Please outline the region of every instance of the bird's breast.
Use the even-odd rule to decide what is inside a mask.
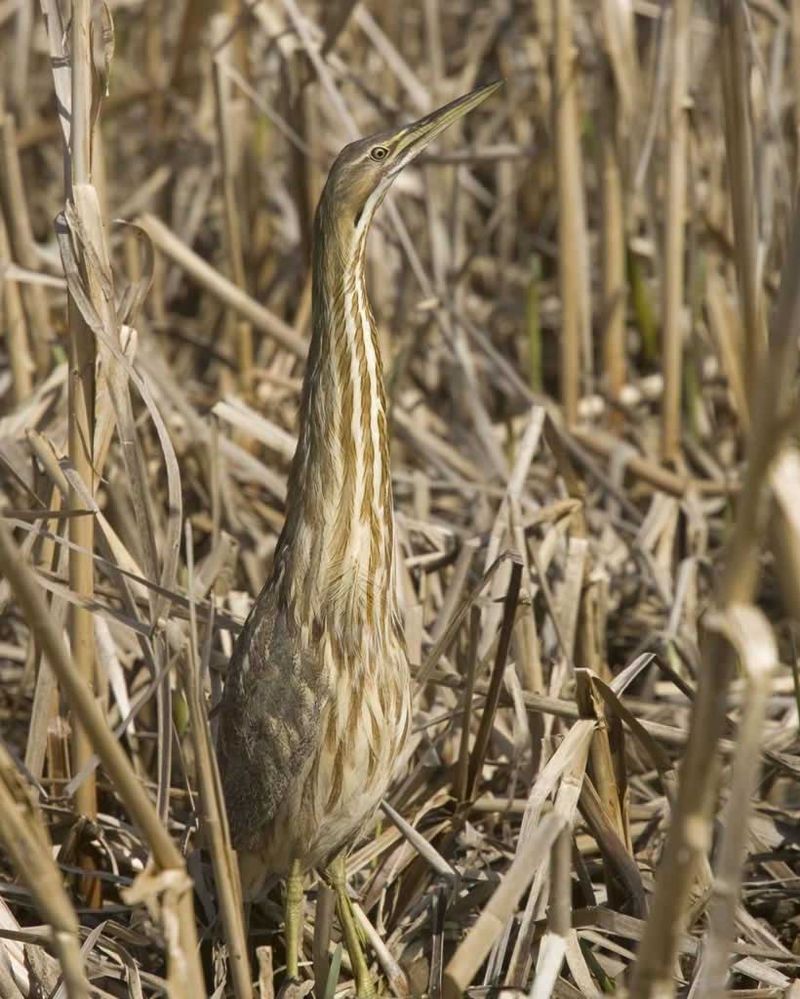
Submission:
[[[356,664],[331,666],[331,696],[320,717],[319,742],[315,763],[309,774],[304,791],[305,804],[317,830],[310,851],[318,861],[338,849],[359,830],[385,794],[410,731],[411,707],[409,672],[404,648],[398,646],[385,650],[386,659],[380,665]]]

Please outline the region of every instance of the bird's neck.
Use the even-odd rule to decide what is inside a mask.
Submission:
[[[378,636],[391,620],[395,609],[393,569],[393,516],[386,404],[378,339],[366,292],[363,267],[366,230],[348,226],[322,241],[319,217],[315,225],[315,253],[313,283],[312,338],[304,382],[299,441],[289,480],[286,523],[276,556],[276,567],[286,602],[300,626],[310,629],[321,627],[343,636],[370,630]]]

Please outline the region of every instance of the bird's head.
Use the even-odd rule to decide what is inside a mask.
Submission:
[[[478,88],[417,120],[400,128],[384,131],[351,143],[342,150],[331,168],[320,203],[320,212],[329,214],[328,222],[338,221],[342,226],[364,231],[368,227],[374,211],[380,204],[394,179],[402,169],[410,163],[438,136],[456,121],[481,104],[502,85],[502,80]]]

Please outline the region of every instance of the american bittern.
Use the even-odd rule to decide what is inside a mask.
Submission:
[[[287,976],[297,978],[303,874],[313,867],[326,871],[336,891],[339,914],[360,997],[374,994],[344,882],[343,850],[375,810],[387,788],[410,724],[410,676],[395,594],[393,574],[393,516],[386,409],[378,339],[365,288],[365,243],[373,216],[397,174],[448,126],[484,101],[500,85],[496,83],[471,92],[410,125],[349,144],[331,167],[314,222],[312,337],[302,396],[299,441],[289,478],[286,521],[276,549],[272,573],[256,601],[234,650],[222,703],[219,746],[222,777],[233,842],[239,853],[245,897],[254,897],[268,875],[288,875],[286,914]]]

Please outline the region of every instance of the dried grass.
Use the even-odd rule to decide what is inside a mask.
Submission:
[[[420,115],[484,79],[505,76],[506,88],[399,181],[370,238],[369,283],[385,355],[391,410],[400,589],[416,687],[414,731],[390,796],[347,860],[357,914],[383,995],[800,996],[797,804],[800,775],[800,550],[797,361],[800,314],[800,219],[792,194],[800,169],[800,3],[543,0],[537,4],[230,2],[212,17],[202,4],[43,2],[0,4],[0,476],[0,712],[0,996],[273,996],[284,977],[279,888],[244,917],[213,753],[214,717],[233,640],[269,568],[283,514],[309,324],[309,220],[329,163],[348,138]],[[352,995],[350,971],[327,886],[309,878],[302,984],[282,994]]]

